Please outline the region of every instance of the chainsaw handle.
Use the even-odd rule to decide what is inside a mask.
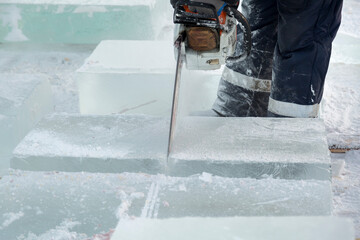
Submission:
[[[243,32],[244,36],[245,51],[241,54],[237,56],[231,56],[226,58],[226,63],[236,63],[244,60],[250,55],[252,44],[251,33],[251,29],[249,24],[247,20],[242,13],[240,13],[236,8],[228,6],[225,6],[224,11],[230,16],[234,17],[238,22]]]

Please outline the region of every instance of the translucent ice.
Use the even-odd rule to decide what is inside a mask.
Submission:
[[[87,116],[79,115],[59,115],[55,114],[44,119],[32,130],[16,148],[14,152],[14,156],[11,162],[11,167],[21,169],[39,171],[53,170],[64,171],[117,172],[147,172],[154,173],[163,172],[166,158],[168,135],[169,128],[167,119],[138,115]]]
[[[47,0],[32,1],[26,0],[1,0],[0,24],[1,28],[0,35],[0,41],[11,42],[28,41],[42,43],[69,43],[73,44],[90,43],[98,43],[104,39],[153,39],[152,14],[154,0],[120,1],[98,1],[78,0],[74,1],[64,0],[51,1]]]
[[[263,176],[270,176],[288,179],[330,179],[330,158],[326,138],[324,123],[318,119],[240,118],[185,117],[178,121],[173,147],[170,157],[169,167],[171,174],[179,176],[188,176],[196,173],[207,172],[217,175],[229,177],[248,177],[259,178]]]
[[[331,183],[329,181],[315,180],[288,180],[268,178],[264,179],[252,179],[248,178],[244,179],[216,177],[208,173],[204,173],[187,178],[166,178],[153,184],[153,191],[149,191],[147,197],[149,200],[144,208],[148,212],[144,211],[142,217],[153,218],[186,217],[193,216],[200,217],[249,216],[300,216],[331,215],[332,203]]]
[[[251,240],[258,240],[262,239],[273,240],[286,240],[290,239],[297,240],[336,240],[340,239],[345,240],[354,240],[354,234],[353,224],[350,220],[331,217],[292,217],[276,218],[257,217],[255,218],[190,218],[161,220],[145,219],[140,219],[129,221],[121,221],[118,226],[111,240],[134,240],[147,239],[166,240],[170,239],[175,240],[198,240],[202,239],[213,240],[238,240],[242,239]]]
[[[308,180],[254,179],[239,179],[216,177],[205,173],[187,178],[167,177],[163,175],[131,174],[127,173],[121,174],[38,172],[15,171],[0,180],[0,239],[51,239],[55,237],[59,239],[86,239],[95,234],[108,233],[116,227],[117,222],[137,218],[202,217],[265,216],[287,216],[300,215],[304,216],[321,215],[329,215],[331,211],[331,190],[329,181]]]
[[[173,55],[173,47],[171,42],[141,41],[102,41],[85,63],[78,71],[78,80],[80,107],[81,113],[90,114],[129,113],[136,113],[156,115],[164,115],[168,116],[170,113],[173,88],[175,61]]]
[[[145,201],[145,195],[151,184],[152,179],[144,175],[128,175],[73,173],[58,173],[24,172],[16,171],[0,179],[0,239],[45,239],[67,239],[82,240],[95,234],[105,233],[115,228],[119,219],[125,219],[133,215],[140,215]]]
[[[12,151],[20,141],[28,132],[44,115],[52,110],[52,101],[50,85],[47,80],[42,75],[14,74],[0,74],[0,169],[2,170],[9,167],[9,161]]]

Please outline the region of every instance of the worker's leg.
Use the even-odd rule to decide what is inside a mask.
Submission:
[[[269,116],[310,117],[318,117],[319,104],[322,98],[324,82],[328,67],[331,51],[331,45],[340,24],[341,14],[342,0],[278,0],[279,19],[278,32],[278,42],[275,50],[273,68],[273,78],[269,103]]]
[[[226,66],[219,84],[218,97],[213,106],[213,110],[224,116],[266,116],[271,82],[273,53],[276,42],[278,14],[276,4],[276,0],[242,0],[242,12],[248,20],[252,31],[252,41],[253,41],[251,54],[246,60],[239,64],[229,64]],[[238,28],[238,43],[242,42],[242,32]],[[242,51],[242,46],[238,44],[236,54]]]

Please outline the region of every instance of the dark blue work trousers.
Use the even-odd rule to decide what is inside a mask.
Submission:
[[[243,13],[248,20],[252,31],[252,50],[250,55],[245,61],[235,64],[228,64],[225,68],[219,86],[217,99],[213,106],[213,110],[224,116],[236,116],[240,117],[255,116],[317,117],[320,102],[322,97],[325,77],[328,69],[331,52],[331,46],[341,22],[341,12],[343,0],[243,0],[241,7]],[[239,30],[236,54],[242,51],[242,32]]]

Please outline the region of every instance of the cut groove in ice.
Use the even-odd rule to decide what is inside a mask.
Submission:
[[[78,171],[101,172],[140,172],[155,173],[164,172],[168,135],[169,124],[167,119],[153,117],[142,115],[85,116],[77,115],[67,115],[55,114],[42,120],[35,129],[30,132],[16,148],[11,163],[12,167],[26,170],[39,171],[69,171],[74,172]]]
[[[35,125],[44,115],[52,111],[53,106],[50,85],[44,76],[35,74],[0,74],[0,169],[8,168],[12,151],[20,141]]]
[[[264,239],[271,240],[286,240],[290,239],[297,240],[336,240],[340,239],[345,240],[354,240],[354,229],[351,220],[331,217],[283,217],[279,218],[273,217],[263,217],[241,218],[190,218],[161,220],[147,219],[141,219],[126,221],[120,221],[114,234],[111,240],[134,240],[147,239],[166,240],[170,239],[175,240],[197,240],[201,239],[214,240],[241,240],[239,239],[254,240]]]
[[[233,177],[248,177],[259,178],[264,175],[276,178],[295,179],[311,179],[330,180],[330,156],[326,140],[325,129],[322,120],[312,119],[232,118],[187,117],[179,119],[169,164],[170,174],[177,176],[187,176],[198,173],[207,172],[220,176]]]

